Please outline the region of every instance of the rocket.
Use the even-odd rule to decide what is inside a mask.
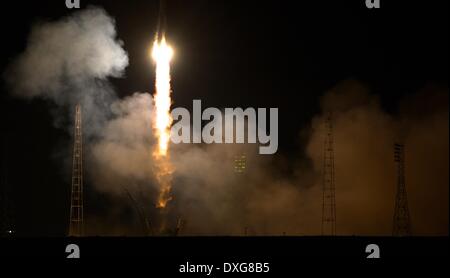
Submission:
[[[166,5],[165,0],[160,0],[159,3],[159,10],[158,17],[157,28],[155,36],[155,41],[161,41],[164,36],[165,36],[166,26],[167,24],[165,12]]]

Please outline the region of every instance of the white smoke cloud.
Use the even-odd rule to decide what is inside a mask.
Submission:
[[[56,22],[45,22],[37,24],[33,27],[26,48],[9,70],[7,74],[7,81],[11,86],[12,92],[18,96],[26,98],[39,97],[47,97],[56,101],[63,97],[65,93],[78,93],[85,88],[85,82],[90,82],[94,79],[104,79],[110,76],[117,77],[121,76],[128,63],[128,57],[122,46],[122,42],[116,39],[115,21],[101,8],[88,8]]]
[[[90,173],[93,177],[98,189],[105,192],[114,192],[119,194],[123,194],[123,188],[129,188],[142,183],[149,185],[153,179],[151,146],[155,143],[152,133],[152,127],[151,122],[153,110],[153,102],[152,97],[148,94],[136,93],[122,100],[118,100],[110,106],[112,114],[111,118],[98,133],[98,140],[92,143],[90,147],[91,152],[88,157],[92,163],[91,166],[95,170]]]

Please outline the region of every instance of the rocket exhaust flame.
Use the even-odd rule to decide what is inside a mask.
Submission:
[[[172,122],[172,118],[170,112],[171,101],[170,72],[170,64],[173,54],[172,48],[167,44],[164,35],[160,41],[156,39],[154,42],[151,55],[156,65],[156,75],[155,86],[156,92],[154,96],[155,110],[155,116],[153,121],[153,125],[157,138],[158,142],[157,146],[153,152],[153,157],[155,161],[156,173],[156,178],[160,185],[160,190],[158,200],[156,204],[157,208],[165,208],[167,204],[171,199],[170,195],[173,169],[173,167],[170,162],[169,154],[168,150],[170,137],[170,129]]]
[[[159,147],[158,151],[161,156],[167,156],[168,145],[170,137],[170,127],[172,123],[172,119],[170,113],[171,100],[170,95],[171,91],[170,84],[170,62],[173,55],[173,51],[171,47],[167,45],[165,38],[163,36],[161,42],[155,41],[152,50],[152,57],[156,64],[156,93],[154,97],[156,112],[155,127],[157,134]]]

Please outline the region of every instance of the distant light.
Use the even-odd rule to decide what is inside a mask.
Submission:
[[[241,154],[243,155],[239,155],[235,156],[235,161],[234,159],[235,164],[234,165],[234,169],[236,173],[244,173],[246,168],[246,158],[245,154]]]
[[[8,230],[7,232],[8,234],[12,234],[14,232],[12,230]]]

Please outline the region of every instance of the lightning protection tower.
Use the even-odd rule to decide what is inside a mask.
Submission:
[[[411,226],[409,210],[408,205],[406,188],[405,181],[405,164],[404,160],[405,158],[404,145],[396,143],[394,146],[394,157],[397,167],[397,187],[395,207],[393,223],[393,236],[406,236],[411,235]]]
[[[334,236],[336,233],[336,212],[335,189],[335,178],[334,155],[334,146],[333,131],[331,111],[326,115],[325,122],[325,136],[323,154],[323,170],[322,174],[323,190],[322,221],[322,228],[321,226],[322,235],[329,235]]]
[[[83,171],[82,158],[82,132],[81,109],[79,103],[76,107],[75,116],[74,136],[73,157],[72,180],[71,194],[70,221],[69,236],[82,236],[84,231],[83,226],[83,176],[82,169]]]
[[[7,173],[7,164],[8,166],[7,159],[8,154],[7,141],[5,137],[5,141],[3,145],[3,152],[1,168],[0,198],[0,237],[5,236],[12,236],[15,232],[13,220],[13,213],[12,188],[8,182]]]

